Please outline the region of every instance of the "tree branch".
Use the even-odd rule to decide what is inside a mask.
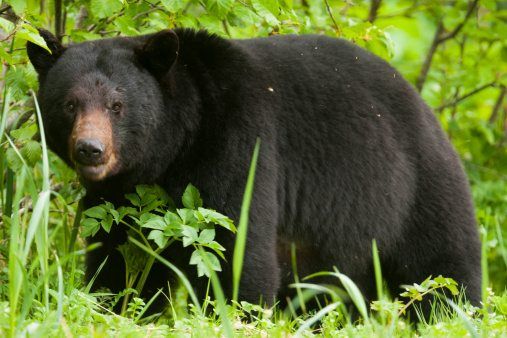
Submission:
[[[432,43],[429,49],[422,67],[416,81],[416,87],[419,92],[421,92],[427,77],[427,75],[431,66],[432,60],[439,45],[450,39],[454,38],[461,30],[469,19],[477,6],[479,0],[474,0],[469,6],[466,14],[464,19],[451,31],[445,34],[444,33],[444,27],[441,19],[438,23],[437,28]]]
[[[329,4],[328,0],[324,0],[325,2],[326,8],[329,15],[334,25],[335,29],[339,36],[341,36],[341,30],[336,21],[333,14]]]
[[[471,16],[473,12],[477,6],[479,0],[474,0],[469,6],[467,12],[463,21],[458,24],[452,31],[440,37],[439,42],[440,43],[453,38],[459,33],[466,23]]]
[[[500,92],[493,108],[492,113],[489,119],[489,123],[493,123],[497,120],[499,111],[502,106],[502,104],[507,93],[507,87],[501,84],[500,88]]]
[[[379,8],[380,8],[381,2],[383,0],[371,0],[371,4],[367,20],[368,21],[371,23],[372,23],[376,20]]]
[[[15,24],[19,20],[19,16],[13,11],[11,6],[7,4],[4,4],[0,6],[0,16],[5,19]]]
[[[437,111],[440,111],[448,107],[455,105],[464,100],[488,88],[496,85],[496,80],[491,82],[483,85],[459,97],[436,108]]]
[[[2,14],[7,11],[11,9],[11,6],[7,4],[2,4],[2,6],[0,8],[0,14]]]
[[[435,33],[434,37],[424,61],[423,65],[419,74],[416,81],[416,88],[420,93],[425,82],[435,53],[438,47],[439,43],[439,37],[443,30],[443,25],[441,21],[437,24],[437,29]]]
[[[61,41],[63,33],[62,30],[62,21],[63,23],[62,16],[62,0],[56,0],[54,1],[55,23],[55,35],[58,40]]]

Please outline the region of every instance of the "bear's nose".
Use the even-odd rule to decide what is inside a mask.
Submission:
[[[80,139],[76,142],[75,151],[75,157],[76,161],[83,165],[97,165],[103,163],[102,159],[104,152],[104,146],[99,140],[95,139]]]

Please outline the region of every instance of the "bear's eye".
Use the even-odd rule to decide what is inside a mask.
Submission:
[[[71,102],[70,102],[65,105],[66,110],[70,113],[73,113],[75,110],[75,104]]]
[[[111,110],[112,112],[116,114],[119,114],[120,113],[122,108],[122,104],[120,102],[116,102],[112,105]]]

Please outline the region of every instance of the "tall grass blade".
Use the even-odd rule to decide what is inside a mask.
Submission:
[[[380,300],[383,299],[383,288],[381,267],[379,255],[375,238],[372,242],[372,247],[373,259],[375,278],[377,294],[377,298]]]
[[[309,328],[314,324],[320,320],[327,314],[332,311],[336,309],[340,304],[341,303],[337,302],[326,306],[319,311],[313,316],[309,319],[304,322],[295,333],[295,337],[301,337],[302,333]]]
[[[57,266],[58,287],[57,300],[57,307],[56,316],[57,318],[55,324],[55,329],[58,327],[63,317],[63,311],[64,293],[63,272],[61,266],[58,256],[55,253],[55,259]]]
[[[502,234],[502,231],[500,223],[498,217],[495,217],[495,225],[496,235],[499,245],[499,250],[502,256],[505,265],[507,268],[507,248],[504,241]]]
[[[454,310],[462,321],[465,327],[469,333],[472,338],[477,338],[481,337],[479,335],[476,327],[470,319],[466,314],[455,302],[448,298],[444,298],[447,302]]]
[[[77,237],[78,232],[83,210],[84,210],[84,200],[80,198],[78,205],[75,215],[69,242],[68,252],[70,252],[74,251],[74,247]]]
[[[159,296],[162,292],[162,289],[159,289],[150,299],[139,313],[134,319],[135,324],[136,323],[141,319],[144,314],[153,303]]]
[[[35,241],[37,249],[37,255],[39,259],[42,274],[44,275],[48,274],[49,254],[48,231],[50,195],[49,166],[48,154],[42,118],[36,95],[32,90],[32,94],[35,104],[37,118],[41,140],[42,154],[42,190],[37,201],[37,205],[41,204],[41,213],[37,217],[35,221],[39,224],[36,231],[35,237]],[[49,310],[49,283],[47,278],[44,284],[44,304],[47,310]],[[35,214],[31,216],[34,218]]]
[[[335,274],[339,279],[342,284],[349,295],[352,301],[365,321],[369,321],[369,318],[365,300],[356,284],[347,276],[341,273],[335,268]]]
[[[482,281],[481,285],[482,297],[482,301],[483,305],[487,310],[488,298],[489,274],[488,269],[488,265],[487,256],[488,252],[487,245],[488,242],[487,237],[487,231],[483,226],[481,229],[481,259]]]
[[[234,304],[238,299],[240,282],[247,236],[249,212],[253,192],[256,168],[260,146],[260,139],[257,139],[254,150],[251,162],[242,204],[240,216],[233,255],[233,296]]]
[[[299,279],[297,267],[296,247],[295,243],[291,243],[291,259],[292,269],[294,277],[294,281],[296,285],[299,283]],[[297,296],[299,299],[298,303],[300,306],[304,314],[307,312],[305,303],[306,301],[303,297],[301,290],[302,289],[297,286],[296,286],[296,290]]]
[[[6,86],[4,90],[4,98],[2,108],[2,114],[0,120],[0,143],[2,142],[5,131],[7,120],[7,109],[10,105],[11,93],[7,86]]]
[[[24,265],[21,261],[23,254],[21,245],[24,236],[22,227],[20,223],[20,216],[19,214],[20,202],[24,194],[27,172],[25,167],[23,167],[16,181],[15,195],[13,199],[13,210],[11,220],[9,246],[9,252],[8,269],[9,281],[8,285],[9,291],[10,315],[10,336],[14,336],[17,323],[17,314],[20,292],[23,286],[23,273],[22,268]]]
[[[93,276],[90,280],[86,286],[84,290],[85,293],[89,293],[96,279],[102,270],[108,260],[109,256],[106,256],[106,257],[99,266],[95,272]]]

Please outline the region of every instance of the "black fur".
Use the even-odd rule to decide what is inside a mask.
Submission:
[[[28,45],[30,59],[41,75],[39,98],[50,147],[69,163],[67,144],[74,117],[64,112],[63,103],[71,97],[85,105],[106,106],[110,96],[120,96],[126,103],[126,111],[120,116],[112,116],[116,146],[120,155],[121,171],[99,183],[85,181],[87,207],[105,198],[119,204],[124,194],[140,183],[158,183],[173,196],[178,197],[190,181],[201,190],[205,205],[238,219],[249,163],[256,138],[260,137],[262,143],[257,171],[240,293],[240,299],[256,303],[261,298],[269,303],[287,295],[287,285],[293,282],[290,260],[290,243],[296,243],[299,276],[335,267],[358,284],[368,300],[375,297],[371,247],[372,239],[377,239],[384,276],[396,296],[400,284],[420,282],[430,275],[442,275],[454,278],[465,286],[469,299],[476,303],[480,300],[480,247],[468,185],[458,158],[429,108],[399,73],[379,58],[346,41],[320,36],[281,36],[244,40],[226,40],[202,31],[180,29],[147,36],[91,41],[58,49],[53,58],[35,45]],[[123,289],[123,263],[115,247],[125,239],[124,229],[116,228],[111,235],[101,233],[90,241],[103,241],[106,245],[88,255],[88,276],[93,274],[106,255],[111,257],[97,280],[97,286],[107,286],[114,290]],[[158,265],[149,276],[150,288],[164,287],[169,277],[167,271]],[[230,264],[234,237],[221,233],[219,240],[226,245]],[[222,283],[229,291],[231,278],[229,263],[222,274]],[[188,256],[168,252],[169,259],[180,258],[182,267],[188,266]]]

